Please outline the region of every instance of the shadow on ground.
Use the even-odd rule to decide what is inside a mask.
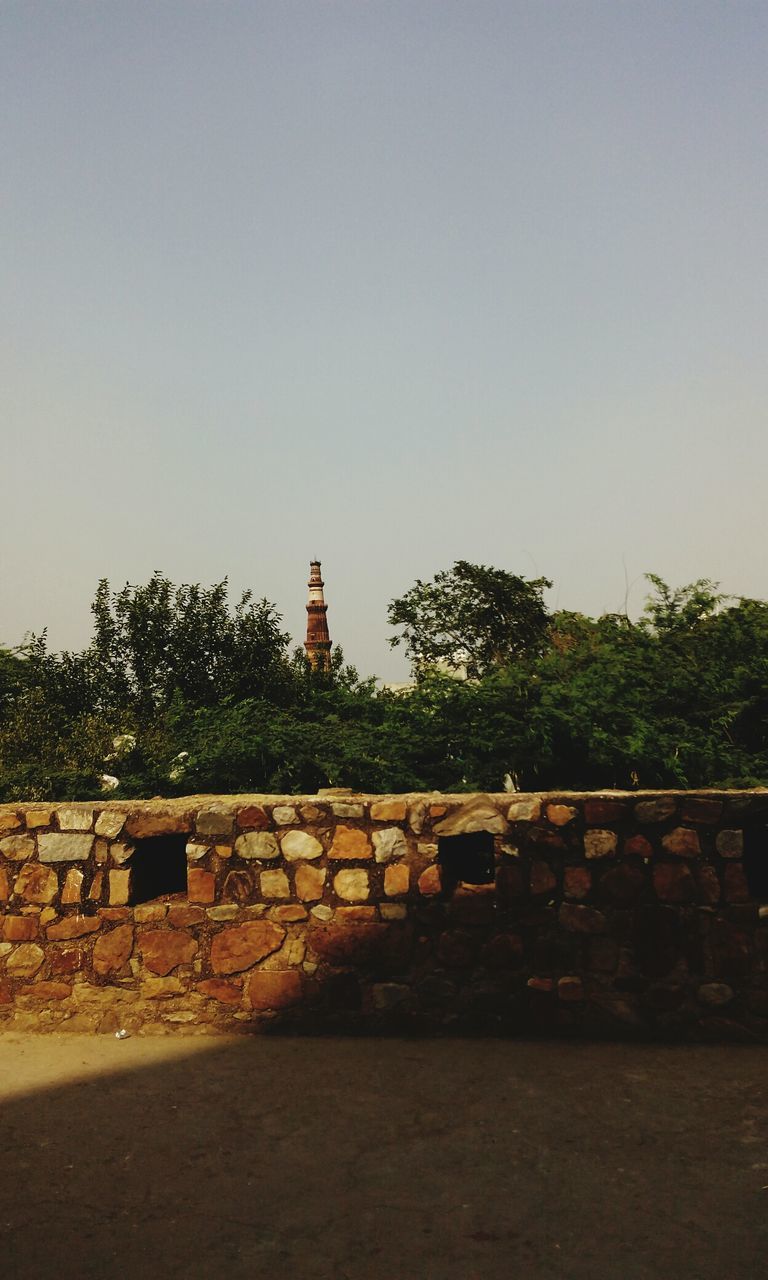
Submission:
[[[2,1142],[0,1221],[4,1274],[19,1280],[56,1273],[65,1277],[225,1277],[229,1280],[291,1275],[300,1280],[499,1280],[510,1277],[747,1280],[764,1273],[768,1234],[768,1103],[763,1085],[765,1049],[729,1046],[674,1046],[470,1040],[240,1038],[201,1040],[9,1035],[0,1039]]]

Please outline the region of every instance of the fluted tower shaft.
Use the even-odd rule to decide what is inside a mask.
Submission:
[[[308,659],[314,670],[326,671],[330,669],[330,657],[331,643],[327,620],[327,605],[324,598],[324,583],[321,576],[321,562],[313,560],[310,564],[309,590],[307,607],[307,632],[305,646]]]

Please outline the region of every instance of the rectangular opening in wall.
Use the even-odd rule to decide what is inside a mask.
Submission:
[[[135,842],[135,848],[128,862],[131,872],[129,905],[134,906],[171,894],[187,893],[187,859],[186,855],[187,833],[140,839]]]
[[[480,831],[452,836],[440,837],[438,841],[438,860],[441,871],[441,879],[444,893],[448,895],[452,893],[458,883],[481,885],[493,883],[495,878],[494,851],[494,838],[491,832]]]
[[[746,826],[744,830],[743,867],[750,895],[754,899],[768,902],[768,823],[764,819]]]

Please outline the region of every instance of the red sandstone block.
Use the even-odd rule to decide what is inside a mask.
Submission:
[[[227,975],[244,971],[278,949],[286,937],[285,929],[272,921],[256,920],[226,928],[215,934],[211,946],[211,967],[216,975]]]
[[[78,971],[83,968],[85,961],[85,952],[79,948],[71,949],[61,949],[55,948],[50,950],[51,972],[55,974],[70,974]]]
[[[622,907],[630,906],[635,901],[645,888],[647,882],[646,873],[635,866],[624,864],[620,864],[604,874],[599,883],[600,897],[617,906]]]
[[[692,902],[696,895],[696,884],[689,868],[684,864],[658,863],[653,870],[653,882],[657,897],[662,901],[673,903],[685,903]]]
[[[723,889],[725,900],[730,903],[744,903],[750,901],[750,894],[745,874],[741,865],[736,863],[731,863],[725,867],[723,882]]]
[[[527,887],[524,881],[522,868],[518,860],[510,858],[503,861],[497,872],[496,885],[499,904],[503,906],[510,904],[518,903],[527,897]]]
[[[115,928],[99,937],[94,945],[93,958],[93,964],[94,972],[101,976],[119,972],[127,962],[133,950],[134,934],[133,926],[129,924],[119,924]]]
[[[653,856],[653,848],[647,838],[641,835],[635,835],[628,838],[624,841],[623,849],[624,855],[633,855],[645,858],[649,858]]]
[[[580,866],[565,867],[564,876],[564,891],[566,896],[578,899],[583,899],[588,895],[591,888],[591,872],[588,868]]]
[[[242,990],[235,982],[222,979],[208,979],[197,984],[197,990],[203,995],[217,1000],[222,1003],[233,1005],[241,1004],[242,996]]]
[[[444,932],[440,937],[437,950],[439,958],[443,963],[452,968],[462,969],[473,964],[475,958],[476,946],[474,937],[464,931]]]
[[[551,993],[554,989],[554,980],[550,978],[538,977],[532,977],[527,980],[527,987],[536,992]]]
[[[518,967],[522,964],[524,952],[523,940],[519,935],[506,933],[497,935],[484,947],[482,955],[485,964],[493,968],[503,968]]]
[[[263,807],[256,805],[251,805],[238,811],[237,816],[237,826],[242,829],[249,829],[262,830],[269,827],[269,818]]]
[[[211,904],[215,899],[215,892],[216,882],[214,873],[195,867],[189,867],[187,872],[188,888],[188,897],[191,902]]]
[[[181,930],[149,930],[139,935],[139,946],[144,963],[151,972],[164,977],[179,965],[190,963],[197,953],[198,945],[194,938]]]
[[[688,797],[683,800],[681,812],[682,821],[706,824],[713,824],[719,821],[723,808],[723,801],[705,797]]]
[[[247,994],[251,1007],[256,1011],[277,1010],[294,1005],[302,998],[302,984],[300,974],[294,970],[284,971],[256,971],[250,977],[247,987]]]
[[[528,840],[531,845],[537,848],[567,849],[566,841],[555,831],[539,827],[533,826],[528,830]]]
[[[590,825],[597,825],[610,824],[620,821],[626,813],[626,805],[621,801],[596,798],[584,801],[584,815],[586,823]]]
[[[589,939],[589,967],[591,971],[602,972],[613,972],[617,966],[619,957],[618,944],[615,939],[603,936],[596,936]]]
[[[203,907],[174,904],[169,907],[167,915],[167,922],[174,928],[187,928],[201,923],[206,919]]]
[[[721,893],[719,880],[715,868],[706,864],[695,869],[700,901],[708,905],[713,905],[719,902]]]
[[[548,864],[540,860],[536,860],[531,863],[530,874],[530,885],[531,893],[536,896],[549,894],[556,888],[557,879]]]
[[[559,979],[558,984],[558,996],[560,1000],[571,1002],[580,1001],[584,999],[584,993],[582,980],[577,976],[566,976]]]
[[[558,916],[561,927],[573,932],[593,934],[603,932],[606,927],[606,919],[603,913],[590,906],[565,903],[560,906]]]

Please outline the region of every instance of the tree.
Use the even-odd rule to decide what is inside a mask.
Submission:
[[[127,585],[113,593],[106,578],[100,582],[92,608],[95,621],[94,641],[83,656],[93,676],[100,704],[106,709],[129,708],[140,717],[147,717],[179,695],[198,706],[214,705],[224,699],[269,696],[278,699],[292,677],[287,656],[288,634],[280,630],[280,615],[266,599],[256,602],[247,591],[232,609],[229,604],[227,579],[208,588],[186,584],[177,587],[157,571],[145,586]]]
[[[389,625],[402,628],[402,633],[389,638],[393,647],[403,643],[415,674],[420,678],[431,665],[439,664],[455,671],[465,668],[468,677],[477,678],[525,654],[534,655],[544,648],[549,618],[542,596],[544,589],[553,585],[546,578],[528,580],[506,571],[462,561],[456,561],[451,569],[438,572],[431,582],[417,581],[405,594],[391,602],[388,613]]]

